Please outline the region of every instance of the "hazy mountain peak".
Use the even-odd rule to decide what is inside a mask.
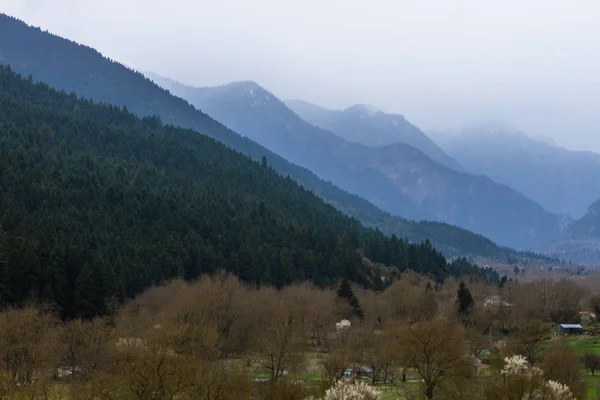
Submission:
[[[383,113],[378,108],[372,105],[364,104],[356,104],[347,108],[347,109],[343,111],[349,113],[354,113],[360,115],[368,116],[372,116],[376,114]]]
[[[471,124],[462,129],[462,134],[482,136],[488,138],[496,138],[517,137],[526,138],[527,136],[513,125],[501,120],[489,120]]]
[[[578,219],[587,212],[589,204],[600,196],[600,187],[596,184],[600,173],[600,155],[591,152],[571,151],[563,148],[547,138],[530,137],[511,125],[495,121],[491,123],[477,124],[466,128],[457,135],[440,135],[437,140],[451,156],[457,159],[469,172],[484,174],[497,181],[518,190],[553,213],[567,213]]]
[[[263,88],[254,81],[250,80],[246,80],[244,81],[236,81],[228,83],[224,85],[221,86],[226,87],[227,87],[231,89],[242,90],[248,91],[251,94],[256,91],[265,91],[265,89]]]
[[[313,125],[332,132],[350,142],[357,143],[372,147],[382,147],[397,143],[404,143],[420,150],[431,158],[456,170],[463,169],[458,162],[450,157],[417,127],[412,124],[399,114],[389,114],[367,104],[356,104],[344,110],[331,110],[300,100],[287,101],[286,105],[302,118]]]
[[[589,214],[595,216],[600,216],[600,199],[596,201],[589,207]]]
[[[548,145],[554,147],[560,147],[552,137],[548,135],[537,135],[530,137],[533,139],[537,141]]]

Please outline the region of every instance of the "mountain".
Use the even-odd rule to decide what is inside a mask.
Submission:
[[[406,120],[403,115],[388,114],[369,106],[363,105],[355,105],[343,110],[329,110],[301,100],[289,100],[284,103],[300,117],[313,125],[332,132],[341,137],[353,143],[360,143],[368,146],[381,147],[398,143],[405,143],[420,150],[434,160],[456,170],[461,171],[462,167],[457,161],[450,157],[436,144],[418,128]]]
[[[416,223],[392,216],[365,200],[318,178],[308,170],[297,166],[250,140],[242,137],[195,108],[188,103],[156,85],[141,74],[105,58],[95,50],[29,26],[18,20],[0,13],[0,63],[10,64],[15,70],[56,87],[96,101],[124,106],[139,117],[157,115],[163,122],[186,128],[190,128],[216,139],[229,147],[258,161],[265,157],[269,166],[283,176],[289,176],[348,215],[353,216],[366,225],[378,228],[386,233],[406,237],[415,243],[428,239],[451,257],[461,256],[483,257],[492,261],[505,262],[516,258],[520,262],[531,260],[543,262],[548,259],[538,255],[521,253],[504,247],[500,247],[485,237],[451,225],[436,223]]]
[[[399,190],[395,186],[382,172],[361,161],[362,154],[370,150],[365,146],[355,145],[340,139],[335,134],[315,127],[300,119],[272,94],[253,82],[235,82],[223,86],[199,89],[186,87],[176,82],[147,73],[149,77],[172,93],[185,99],[231,129],[262,145],[293,163],[309,169],[325,180],[330,181],[342,189],[355,194],[392,213],[414,219],[423,219],[429,216],[415,205],[413,201]],[[336,154],[332,157],[328,152],[331,148]]]
[[[593,238],[600,239],[600,199],[589,206],[588,211],[583,217],[569,226],[568,232],[568,236],[573,239],[584,239]]]
[[[600,200],[596,200],[588,209],[588,212],[581,218],[570,225],[561,239],[554,243],[549,253],[572,261],[584,265],[600,266]]]
[[[551,212],[569,214],[575,218],[579,218],[585,214],[589,204],[600,197],[600,186],[597,181],[600,176],[600,154],[583,151],[573,151],[542,141],[531,138],[520,131],[507,125],[495,123],[485,123],[469,127],[454,135],[438,135],[438,141],[449,154],[459,160],[466,170],[483,174],[498,182],[512,187],[538,203]]]
[[[279,286],[309,279],[318,285],[331,285],[342,277],[370,286],[381,286],[380,274],[362,261],[361,254],[370,261],[404,270],[411,268],[440,280],[451,275],[476,273],[487,279],[497,280],[497,273],[477,268],[463,259],[450,263],[428,243],[417,245],[363,227],[290,179],[282,177],[264,163],[260,164],[195,131],[165,125],[156,117],[138,118],[119,107],[96,104],[22,78],[7,67],[0,67],[0,240],[0,302],[19,305],[31,296],[58,306],[65,318],[79,316],[88,318],[107,312],[111,299],[130,297],[150,286],[172,278],[194,279],[202,273],[212,273],[221,268],[233,272],[246,282],[271,284]]]
[[[415,219],[424,216],[428,219],[450,223],[486,236],[503,245],[523,249],[545,245],[559,235],[560,229],[557,217],[547,212],[540,206],[509,187],[497,184],[487,177],[465,174],[438,163],[419,150],[402,142],[377,148],[351,143],[330,132],[307,123],[270,92],[253,82],[237,82],[217,87],[195,88],[153,75],[149,75],[158,83],[175,94],[184,98],[230,128],[252,139],[293,162],[312,170],[320,176],[392,213]],[[420,214],[407,216],[406,198],[419,208]],[[397,199],[402,199],[402,210],[389,205]],[[373,182],[365,171],[376,171],[378,180]]]

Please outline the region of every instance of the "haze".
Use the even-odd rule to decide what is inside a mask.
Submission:
[[[270,0],[168,1],[146,0],[3,0],[0,10],[41,28],[96,48],[105,55],[143,70],[148,70],[196,86],[215,85],[238,80],[255,80],[282,98],[301,98],[330,108],[343,108],[355,103],[372,104],[388,112],[400,113],[424,129],[452,129],[485,119],[499,119],[513,124],[532,136],[550,136],[558,143],[570,148],[600,150],[600,41],[600,4],[594,1],[514,0],[499,2],[475,0],[452,1],[346,0],[312,0],[294,1]]]

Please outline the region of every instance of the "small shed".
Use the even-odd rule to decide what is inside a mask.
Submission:
[[[557,332],[560,334],[578,334],[583,332],[583,328],[582,325],[578,324],[559,324],[557,328]]]
[[[343,376],[346,377],[369,377],[373,374],[373,369],[367,366],[361,366],[361,367],[353,369],[348,369],[344,371]]]

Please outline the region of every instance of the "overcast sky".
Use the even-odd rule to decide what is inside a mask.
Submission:
[[[149,70],[192,85],[214,85],[236,80],[254,80],[282,98],[301,98],[327,107],[342,108],[355,103],[371,104],[389,112],[401,113],[424,130],[454,128],[484,119],[500,119],[512,123],[531,135],[550,135],[559,143],[571,148],[600,150],[600,2],[570,0],[368,0],[167,0],[0,0],[0,10],[57,34],[96,48],[105,55],[144,70]]]

